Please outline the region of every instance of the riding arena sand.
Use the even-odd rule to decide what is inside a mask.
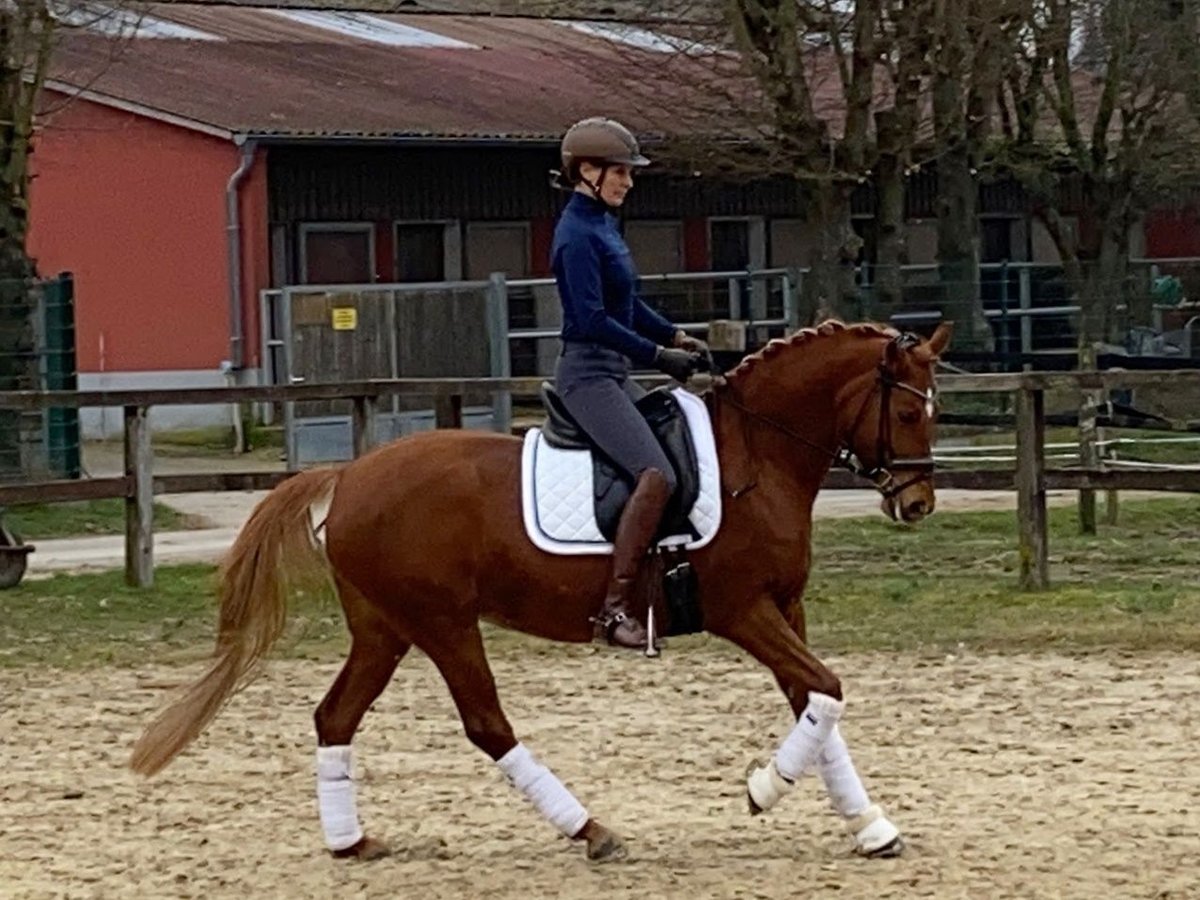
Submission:
[[[372,863],[335,861],[325,852],[315,811],[313,710],[338,668],[334,662],[276,661],[228,706],[206,733],[162,774],[147,781],[126,768],[130,747],[151,715],[200,665],[62,671],[37,667],[0,669],[0,810],[0,898],[57,898],[587,898],[1159,898],[1200,897],[1200,765],[1200,659],[1185,655],[1098,653],[1080,656],[859,654],[828,658],[843,679],[848,705],[842,728],[867,785],[906,834],[908,852],[895,861],[856,858],[816,779],[810,776],[768,814],[748,815],[743,772],[751,759],[766,759],[788,726],[788,709],[766,670],[710,638],[674,641],[658,661],[604,650],[508,641],[492,655],[501,698],[518,734],[629,847],[628,860],[599,865],[544,823],[465,736],[442,681],[425,656],[407,657],[356,737],[359,805],[368,832],[391,842],[395,855]]]

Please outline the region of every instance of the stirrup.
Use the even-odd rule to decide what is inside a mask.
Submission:
[[[631,618],[626,613],[619,611],[602,618],[598,616],[589,617],[588,621],[593,623],[593,641],[610,646],[614,646],[611,641],[611,634],[613,627]],[[644,652],[647,657],[656,657],[660,655],[660,650],[656,637],[654,623],[654,611],[652,606],[648,611],[647,620],[644,630],[647,636],[646,645]],[[620,645],[626,649],[631,649],[624,645]]]

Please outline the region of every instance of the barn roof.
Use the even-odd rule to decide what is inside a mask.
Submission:
[[[215,134],[307,138],[551,141],[574,119],[600,112],[621,118],[638,131],[662,134],[694,130],[700,85],[718,78],[725,52],[668,20],[657,26],[598,20],[558,20],[467,15],[208,6],[203,3],[149,3],[141,16],[119,10],[85,18],[81,14],[61,38],[49,75],[49,87]]]

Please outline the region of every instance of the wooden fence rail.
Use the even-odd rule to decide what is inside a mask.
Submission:
[[[353,446],[356,457],[370,448],[375,412],[380,399],[397,395],[431,398],[438,428],[462,428],[463,396],[480,390],[536,395],[544,379],[536,378],[432,378],[377,380],[340,383],[179,389],[20,392],[0,392],[0,409],[37,410],[48,408],[119,407],[124,409],[125,473],[123,477],[0,485],[0,506],[122,497],[126,505],[126,579],[131,585],[148,586],[153,582],[153,496],[162,493],[271,489],[295,472],[260,472],[154,475],[148,411],[153,406],[347,399],[352,401]],[[940,376],[938,383],[941,393],[1017,393],[1016,424],[1017,463],[1015,470],[941,471],[935,475],[936,487],[975,490],[1017,490],[1021,583],[1025,589],[1045,588],[1049,582],[1046,499],[1048,489],[1200,492],[1200,470],[1107,470],[1092,468],[1047,469],[1045,463],[1045,392],[1058,389],[1093,390],[1146,386],[1200,388],[1200,371],[1100,371]],[[823,486],[833,489],[865,487],[865,482],[839,470],[831,473]],[[637,379],[649,385],[666,382],[660,375]]]

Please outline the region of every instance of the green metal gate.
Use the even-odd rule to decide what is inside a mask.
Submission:
[[[57,278],[40,281],[0,281],[0,390],[77,390],[74,315],[74,282],[71,273],[61,273]],[[79,416],[77,409],[53,409],[44,411],[0,410],[0,481],[54,478],[79,478],[81,471]]]

